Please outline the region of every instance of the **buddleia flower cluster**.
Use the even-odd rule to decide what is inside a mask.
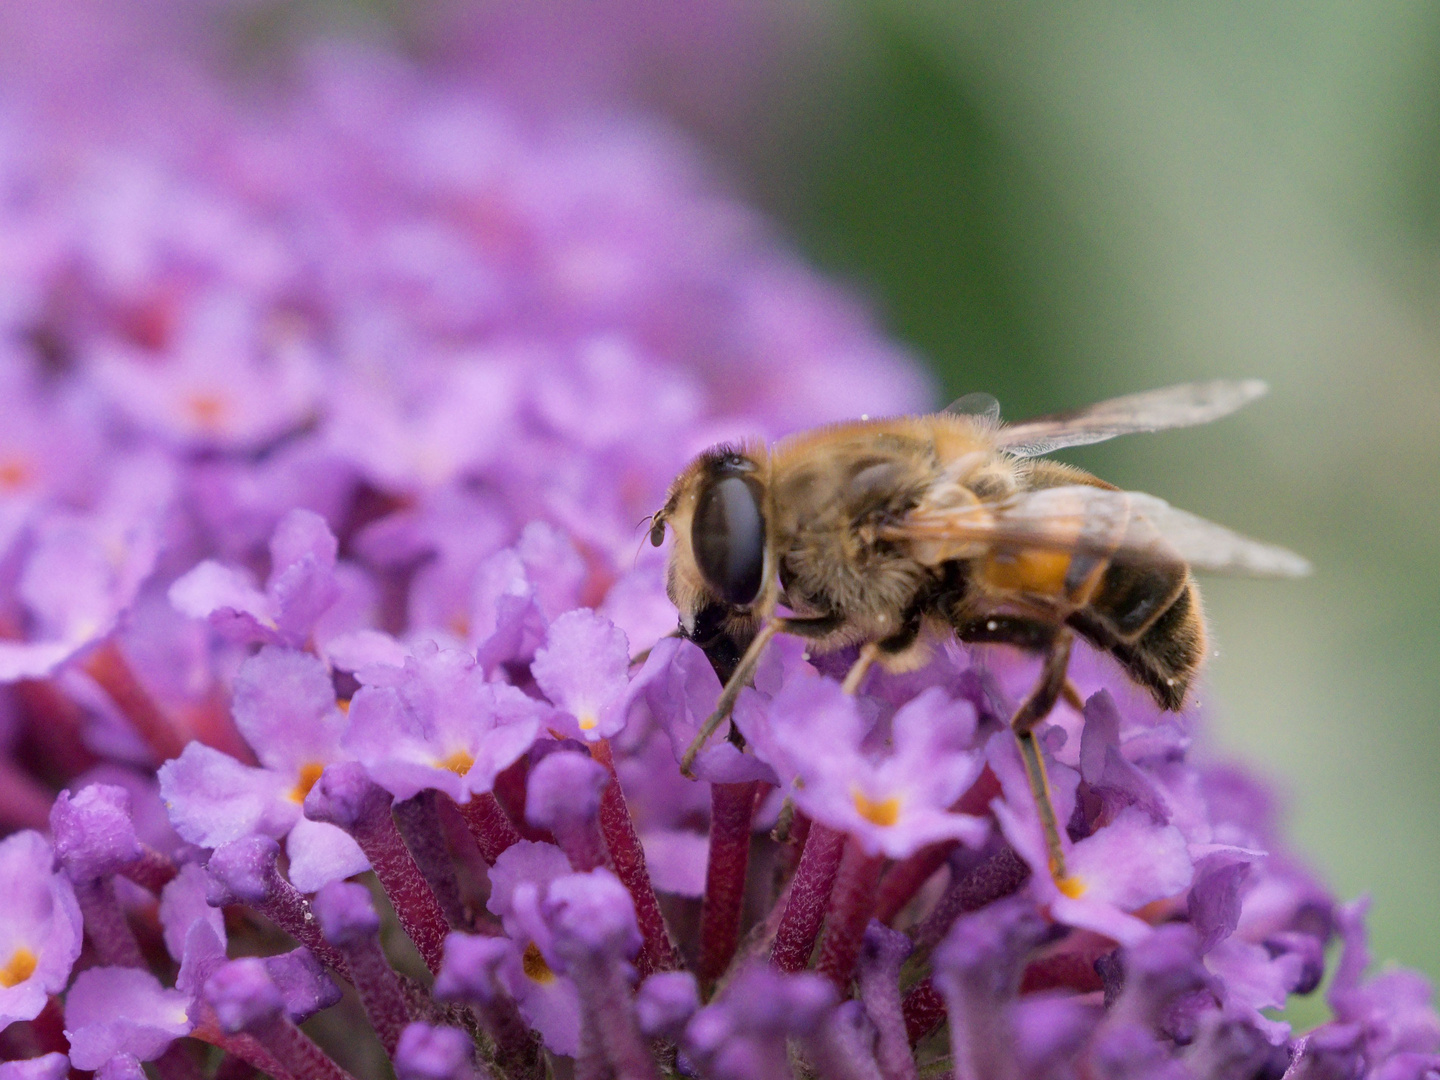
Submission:
[[[671,134],[633,114],[512,110],[472,83],[371,51],[319,49],[284,93],[248,102],[188,66],[95,104],[107,123],[59,122],[22,92],[0,96],[0,817],[0,1078],[346,1078],[659,1078],[1241,1078],[1412,1080],[1440,1074],[1440,1027],[1425,980],[1403,969],[1368,975],[1363,903],[1340,904],[1287,850],[1267,791],[1237,769],[1191,760],[1194,713],[1162,714],[1104,657],[1078,654],[1072,674],[1083,708],[1060,703],[1041,737],[1071,874],[1058,888],[1008,718],[1036,675],[1034,661],[999,648],[940,647],[924,669],[839,689],[849,655],[807,656],[802,642],[778,638],[736,704],[732,737],[711,740],[686,779],[677,763],[721,692],[707,656],[681,637],[642,523],[689,455],[715,441],[926,408],[930,386],[849,297],[811,272]],[[1276,1011],[1323,982],[1332,1019],[1300,1034]]]

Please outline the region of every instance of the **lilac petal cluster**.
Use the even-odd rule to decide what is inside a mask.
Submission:
[[[726,438],[771,437],[836,419],[925,408],[926,380],[845,295],[813,275],[671,135],[627,111],[589,111],[571,94],[516,109],[488,69],[460,74],[345,45],[303,54],[280,91],[239,93],[203,60],[222,51],[190,4],[147,29],[65,2],[0,18],[99,99],[78,110],[36,70],[0,95],[0,776],[0,1076],[223,1076],[580,1077],[908,1080],[912,1077],[1423,1077],[1440,1071],[1440,1025],[1425,980],[1404,970],[1368,976],[1362,905],[1342,905],[1286,850],[1268,795],[1239,771],[1190,759],[1194,713],[1162,717],[1105,657],[1080,648],[1070,673],[1080,702],[1061,702],[1038,731],[1068,868],[1056,881],[1009,718],[1034,679],[1034,663],[1001,650],[940,648],[926,668],[841,690],[850,654],[810,657],[802,640],[777,639],[688,779],[677,764],[722,691],[703,649],[682,638],[642,522],[694,451]],[[1284,1004],[1325,984],[1332,1019],[1305,1034],[1291,1030]],[[130,48],[147,75],[104,83]]]

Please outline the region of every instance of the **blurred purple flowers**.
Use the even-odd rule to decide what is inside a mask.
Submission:
[[[178,63],[62,124],[22,85],[0,96],[0,773],[0,1076],[63,1076],[68,1065],[107,1077],[241,1075],[242,1065],[294,1080],[355,1075],[539,1077],[561,1056],[576,1077],[847,1078],[1177,1077],[1412,1078],[1440,1074],[1440,1027],[1423,978],[1400,970],[1367,979],[1362,905],[1341,906],[1284,851],[1264,791],[1236,772],[1187,761],[1191,716],[1161,718],[1094,656],[1076,662],[1084,710],[1061,704],[1042,737],[1074,873],[1053,882],[1007,717],[1029,668],[1006,652],[945,650],[922,673],[876,677],[854,698],[794,642],[777,642],[734,713],[742,741],[714,740],[685,781],[676,762],[721,689],[701,650],[675,638],[661,560],[636,527],[692,452],[723,437],[775,434],[844,417],[923,409],[926,381],[847,298],[809,273],[670,136],[624,113],[510,109],[493,91],[376,53],[330,48],[314,52],[286,93],[241,108],[223,86]],[[1328,1022],[1299,1037],[1275,1010],[1318,987],[1337,936]]]

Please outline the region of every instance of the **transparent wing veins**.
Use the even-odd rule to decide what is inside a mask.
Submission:
[[[1194,569],[1238,575],[1264,577],[1298,577],[1311,572],[1309,561],[1285,548],[1249,538],[1226,527],[1174,507],[1156,496],[1083,485],[1069,485],[1022,493],[1006,501],[953,508],[918,509],[885,532],[888,538],[972,542],[1019,549],[1036,548],[1088,553],[1124,563],[1186,563]]]
[[[1207,423],[1227,415],[1267,392],[1266,383],[1254,379],[1195,382],[1114,398],[1075,410],[1052,414],[999,428],[998,447],[1017,457],[1034,457],[1067,447],[1087,445],[1123,435],[1186,427]]]

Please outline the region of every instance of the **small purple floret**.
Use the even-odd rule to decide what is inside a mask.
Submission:
[[[343,946],[369,939],[379,932],[380,921],[369,892],[364,886],[349,882],[332,882],[317,892],[312,903],[314,912],[319,921],[322,935],[334,945]]]
[[[0,966],[8,976],[0,986],[0,1028],[18,1020],[29,1020],[39,1015],[50,995],[63,992],[82,947],[82,921],[75,891],[68,877],[51,869],[54,859],[50,844],[38,833],[27,829],[0,840],[0,881],[4,881],[6,901],[0,908]]]
[[[581,752],[560,752],[550,754],[533,767],[529,775],[526,815],[531,824],[544,828],[550,828],[558,824],[593,820],[598,812],[601,792],[609,782],[609,774],[603,767]]]
[[[51,827],[57,857],[73,881],[83,882],[118,872],[123,867],[141,857],[143,851],[131,818],[129,793],[124,789],[110,785],[91,784],[72,795],[68,792],[59,793],[51,813]]]
[[[223,634],[234,641],[279,644],[294,648],[303,647],[321,616],[341,595],[335,577],[337,542],[323,518],[308,510],[295,509],[280,520],[270,544],[272,571],[263,593],[246,572],[212,561],[202,562],[170,587],[169,598],[178,610],[194,618],[207,619]]]
[[[207,862],[211,885],[206,899],[215,906],[233,903],[261,904],[270,896],[277,881],[276,865],[279,855],[279,845],[268,837],[253,836],[218,847]]]
[[[564,876],[553,880],[541,908],[542,916],[553,937],[553,947],[560,956],[576,958],[600,954],[628,960],[640,949],[641,939],[636,922],[634,904],[629,892],[609,870],[597,869],[589,873]]]
[[[24,1060],[14,1060],[0,1063],[0,1080],[66,1080],[70,1071],[70,1063],[65,1054],[56,1052]],[[135,1062],[136,1072],[130,1074],[102,1069],[98,1075],[105,1080],[138,1080],[145,1075],[139,1068],[139,1063]]]
[[[457,1028],[439,1027],[417,1022],[406,1027],[402,1033],[395,1054],[394,1063],[397,1080],[476,1080],[481,1074],[474,1063],[474,1045],[471,1038]]]
[[[271,979],[263,960],[251,957],[227,962],[211,975],[204,987],[204,996],[215,1012],[222,1029],[232,1033],[264,1026],[283,1014],[285,1007],[284,997]]]
[[[507,938],[473,935],[456,932],[446,937],[444,964],[434,984],[434,992],[437,999],[487,1004],[503,993],[498,977],[499,966],[514,957],[515,947]]]
[[[392,798],[385,790],[371,780],[363,765],[357,762],[345,762],[327,767],[305,798],[304,813],[310,820],[334,824],[349,831],[353,829],[368,817],[378,813],[388,814]]]
[[[79,974],[67,996],[65,1010],[66,1034],[71,1043],[70,1058],[77,1068],[95,1070],[117,1054],[126,1053],[146,1062],[159,1057],[175,1039],[188,1034],[192,1027],[187,1015],[188,1000],[185,994],[163,988],[155,976],[144,970],[121,967],[94,967]]]
[[[342,997],[340,989],[309,950],[303,947],[288,952],[262,958],[265,970],[284,1000],[286,1017],[298,1025],[312,1015],[337,1003]]]
[[[636,996],[636,1014],[641,1029],[647,1036],[677,1040],[690,1019],[699,1008],[699,992],[694,976],[687,972],[661,972],[650,976],[641,984]]]

